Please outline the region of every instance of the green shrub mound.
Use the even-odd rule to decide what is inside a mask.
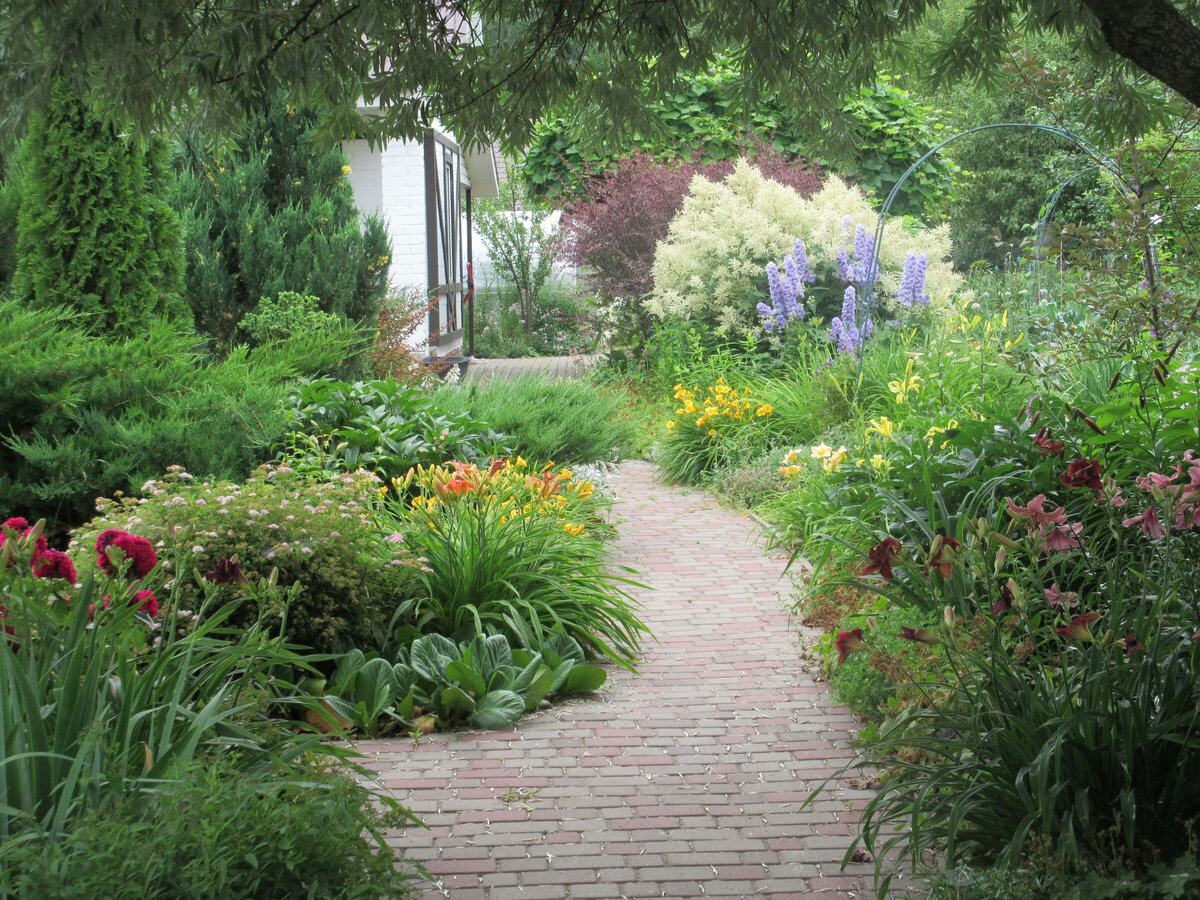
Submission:
[[[0,895],[15,900],[96,900],[212,900],[292,900],[296,898],[370,900],[410,897],[417,877],[414,868],[399,865],[394,851],[383,840],[382,830],[402,825],[407,817],[393,810],[381,812],[366,790],[348,778],[309,766],[290,773],[245,774],[218,763],[188,767],[154,791],[104,805],[77,819],[63,841],[50,841],[33,834],[5,842],[0,852]]]
[[[316,482],[281,467],[262,467],[243,483],[198,481],[179,469],[142,486],[145,498],[128,497],[98,502],[101,515],[76,533],[71,547],[87,552],[102,531],[113,528],[134,533],[193,558],[197,570],[218,583],[201,585],[192,579],[180,579],[174,586],[173,601],[185,610],[198,611],[207,592],[212,594],[208,604],[221,605],[241,596],[242,585],[215,571],[222,560],[236,560],[247,579],[267,578],[274,569],[279,587],[295,590],[288,603],[273,601],[263,610],[242,606],[231,621],[240,625],[261,614],[275,628],[283,627],[288,640],[320,652],[340,651],[377,640],[397,603],[408,597],[416,578],[410,554],[392,544],[384,555],[382,537],[369,518],[377,484],[371,477],[347,474]],[[166,582],[176,574],[166,567],[157,576]]]
[[[31,310],[17,300],[0,300],[0,506],[9,514],[45,520],[55,534],[85,522],[94,512],[95,498],[130,491],[175,463],[198,475],[239,480],[270,456],[270,448],[285,432],[283,401],[294,378],[327,370],[362,347],[361,336],[347,328],[316,345],[301,337],[248,352],[243,347],[222,362],[206,364],[194,336],[161,319],[125,341],[90,335],[68,311]]]

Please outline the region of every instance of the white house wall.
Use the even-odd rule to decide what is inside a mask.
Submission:
[[[412,141],[392,141],[372,149],[365,140],[343,141],[342,149],[349,159],[351,172],[348,178],[353,190],[356,204],[364,212],[377,214],[383,220],[391,243],[392,257],[389,272],[389,283],[393,291],[415,288],[423,292],[428,289],[426,242],[424,154],[422,143]],[[423,350],[428,341],[427,322],[423,320],[413,338],[414,346]]]

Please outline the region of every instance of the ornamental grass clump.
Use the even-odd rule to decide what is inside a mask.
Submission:
[[[188,556],[206,584],[198,584],[190,575],[183,579],[168,560],[151,580],[156,587],[168,588],[180,608],[196,612],[207,595],[211,612],[225,603],[237,604],[231,624],[247,625],[261,614],[273,628],[285,627],[288,640],[323,653],[376,641],[396,605],[407,597],[415,582],[415,562],[402,545],[385,543],[371,516],[380,484],[364,473],[331,475],[324,481],[305,477],[285,465],[261,467],[244,482],[198,481],[178,467],[142,486],[143,496],[98,501],[99,516],[75,534],[72,547],[89,546],[113,528],[137,533],[161,552]],[[245,582],[266,578],[273,572],[281,589],[295,588],[296,593],[287,608],[278,597],[262,610],[239,603]]]
[[[701,392],[680,383],[674,387],[673,399],[680,404],[666,424],[667,435],[660,446],[658,462],[666,478],[677,483],[694,484],[707,475],[749,456],[764,453],[770,447],[770,434],[762,423],[774,413],[771,406],[756,399],[751,389],[731,387],[721,375]]]
[[[485,471],[464,463],[411,471],[396,493],[416,492],[408,501],[387,500],[396,528],[421,563],[419,588],[397,617],[409,616],[422,632],[436,632],[460,641],[487,634],[504,634],[517,646],[538,650],[555,631],[563,631],[588,651],[630,668],[647,630],[635,613],[635,602],[625,587],[635,586],[630,569],[611,565],[606,543],[605,507],[589,482],[576,481],[569,470],[530,466],[519,459],[497,462]]]

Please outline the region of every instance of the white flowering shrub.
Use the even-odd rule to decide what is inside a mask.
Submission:
[[[838,251],[853,252],[859,227],[873,236],[879,217],[864,193],[833,176],[809,199],[765,177],[743,159],[723,183],[696,177],[681,210],[671,224],[666,239],[658,244],[653,271],[654,288],[645,306],[657,318],[677,316],[703,324],[724,335],[734,337],[763,331],[763,319],[757,304],[770,301],[766,266],[770,261],[782,266],[786,256],[793,253],[797,239],[806,247],[808,268],[815,280],[806,290],[808,312],[829,319],[842,308],[846,283],[839,278]],[[886,224],[881,242],[875,318],[909,318],[925,309],[924,305],[906,306],[895,299],[907,255],[926,256],[925,291],[934,310],[959,289],[962,280],[950,267],[951,244],[946,226],[911,230],[897,217]]]

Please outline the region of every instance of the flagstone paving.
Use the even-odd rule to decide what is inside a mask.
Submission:
[[[406,858],[420,860],[436,879],[423,898],[506,900],[510,898],[871,897],[871,863],[839,867],[869,793],[842,780],[802,811],[801,806],[814,788],[853,757],[848,742],[858,723],[848,710],[835,704],[802,655],[801,640],[814,640],[781,607],[792,590],[783,555],[767,553],[753,520],[722,508],[708,494],[659,484],[652,464],[629,460],[616,471],[619,562],[637,568],[647,589],[636,591],[644,619],[658,638],[647,647],[637,675],[612,667],[603,691],[523,718],[514,728],[491,732],[464,732],[359,744],[382,783],[429,827],[411,827],[388,837]]]

